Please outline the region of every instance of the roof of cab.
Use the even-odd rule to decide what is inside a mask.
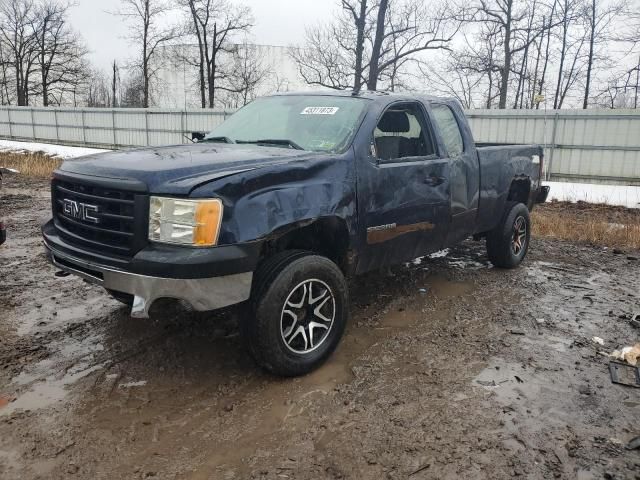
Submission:
[[[419,93],[403,92],[402,93],[381,91],[362,90],[358,92],[351,90],[328,90],[295,91],[293,92],[280,92],[272,94],[271,96],[330,96],[345,97],[362,98],[371,100],[375,100],[383,98],[403,100],[418,99],[430,101],[452,101],[452,98],[438,97]]]

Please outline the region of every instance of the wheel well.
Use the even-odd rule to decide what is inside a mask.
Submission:
[[[519,178],[513,180],[510,187],[507,199],[509,201],[516,201],[524,204],[528,206],[530,196],[531,186],[531,180],[528,178]]]
[[[308,250],[328,258],[335,262],[342,271],[346,273],[349,267],[348,253],[349,245],[349,236],[346,224],[342,219],[331,217],[317,219],[311,223],[291,226],[284,231],[274,235],[264,245],[261,257],[264,259],[280,251],[295,249]]]

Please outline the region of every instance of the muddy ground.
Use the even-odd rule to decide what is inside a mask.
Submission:
[[[640,334],[630,323],[631,314],[640,311],[640,263],[637,252],[615,254],[610,250],[535,238],[526,264],[512,272],[490,268],[482,244],[469,242],[444,254],[352,280],[352,318],[343,342],[331,360],[317,372],[299,379],[277,379],[258,370],[241,345],[234,315],[190,314],[169,303],[155,306],[152,321],[134,320],[101,290],[73,277],[58,278],[45,260],[37,226],[49,213],[48,185],[13,177],[8,178],[0,195],[0,212],[10,223],[9,242],[0,249],[0,479],[120,478],[241,479],[318,479],[537,478],[640,478],[640,450],[627,450],[624,445],[640,433],[640,390],[610,383],[607,358],[601,353],[638,342]],[[595,335],[605,340],[602,347],[591,340]]]

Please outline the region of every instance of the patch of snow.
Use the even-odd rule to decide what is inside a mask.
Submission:
[[[142,381],[136,381],[125,383],[120,384],[120,388],[124,388],[141,387],[146,385],[148,381],[144,380],[140,380]]]
[[[446,257],[449,253],[449,249],[444,249],[429,255],[428,257],[432,259]]]
[[[82,147],[74,147],[52,144],[13,141],[5,140],[0,140],[0,152],[30,153],[37,152],[41,152],[48,155],[65,159],[69,159],[97,153],[106,152],[110,150],[97,149]]]
[[[551,188],[548,200],[553,200],[573,202],[582,201],[589,203],[604,203],[609,205],[624,206],[630,208],[640,208],[640,186],[630,186],[576,183],[556,182],[542,182]]]

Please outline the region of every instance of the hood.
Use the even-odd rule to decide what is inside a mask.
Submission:
[[[145,184],[148,191],[152,193],[185,195],[198,186],[216,179],[242,172],[322,155],[318,153],[283,148],[247,145],[208,143],[107,152],[65,161],[60,169],[61,172],[98,177],[131,181]]]

